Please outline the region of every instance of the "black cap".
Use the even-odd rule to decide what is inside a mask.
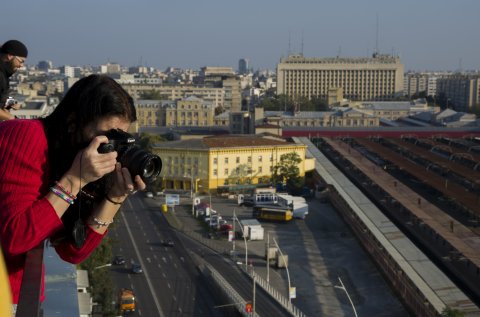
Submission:
[[[9,40],[2,45],[0,49],[0,52],[5,54],[9,54],[17,56],[26,58],[28,55],[28,51],[26,46],[21,42],[17,40]]]

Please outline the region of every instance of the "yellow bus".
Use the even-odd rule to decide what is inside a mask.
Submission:
[[[283,207],[275,206],[254,206],[252,216],[259,220],[263,220],[283,222],[287,222],[293,219],[293,213],[291,209]]]

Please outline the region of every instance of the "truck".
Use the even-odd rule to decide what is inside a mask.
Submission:
[[[249,236],[250,230],[249,228],[253,227],[257,228],[261,228],[263,229],[260,223],[257,219],[242,219],[244,220],[240,220],[241,228],[240,230],[243,234],[243,238],[251,239],[250,238]],[[255,232],[255,236],[256,235],[259,233]],[[263,231],[262,234],[263,236]]]
[[[295,218],[301,219],[305,219],[306,215],[308,215],[308,204],[305,199],[304,197],[288,195],[289,194],[277,194],[278,204],[278,205],[283,206],[287,206],[292,208],[293,216]]]
[[[264,238],[264,228],[260,226],[249,226],[248,229],[248,237],[250,241],[259,240],[263,240]]]
[[[121,288],[119,292],[119,297],[118,301],[119,309],[121,315],[125,315],[134,312],[136,307],[135,298],[133,290],[125,288]]]

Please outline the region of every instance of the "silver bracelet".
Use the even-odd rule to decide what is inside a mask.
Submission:
[[[93,220],[97,226],[97,228],[104,227],[106,227],[114,222],[113,219],[109,221],[102,221],[99,219],[95,217],[94,216]]]

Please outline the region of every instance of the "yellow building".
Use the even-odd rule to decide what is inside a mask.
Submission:
[[[192,96],[184,99],[175,101],[166,100],[137,100],[135,104],[137,111],[137,119],[139,127],[208,127],[214,125],[215,110],[213,105],[201,99]]]
[[[306,145],[287,142],[283,140],[259,136],[232,136],[216,136],[206,137],[201,140],[187,140],[168,142],[157,144],[152,150],[162,158],[163,166],[161,174],[163,187],[167,189],[180,189],[189,190],[193,187],[194,191],[202,190],[217,189],[225,186],[270,183],[273,169],[279,163],[281,155],[293,152],[297,153],[303,161],[299,164],[300,176],[304,176],[306,171],[313,169],[312,159],[305,159]]]
[[[215,110],[212,104],[208,104],[201,99],[192,96],[176,102],[176,107],[172,107],[166,108],[165,114],[166,118],[165,122],[167,127],[184,126],[191,126],[202,127],[213,126],[215,113]]]

